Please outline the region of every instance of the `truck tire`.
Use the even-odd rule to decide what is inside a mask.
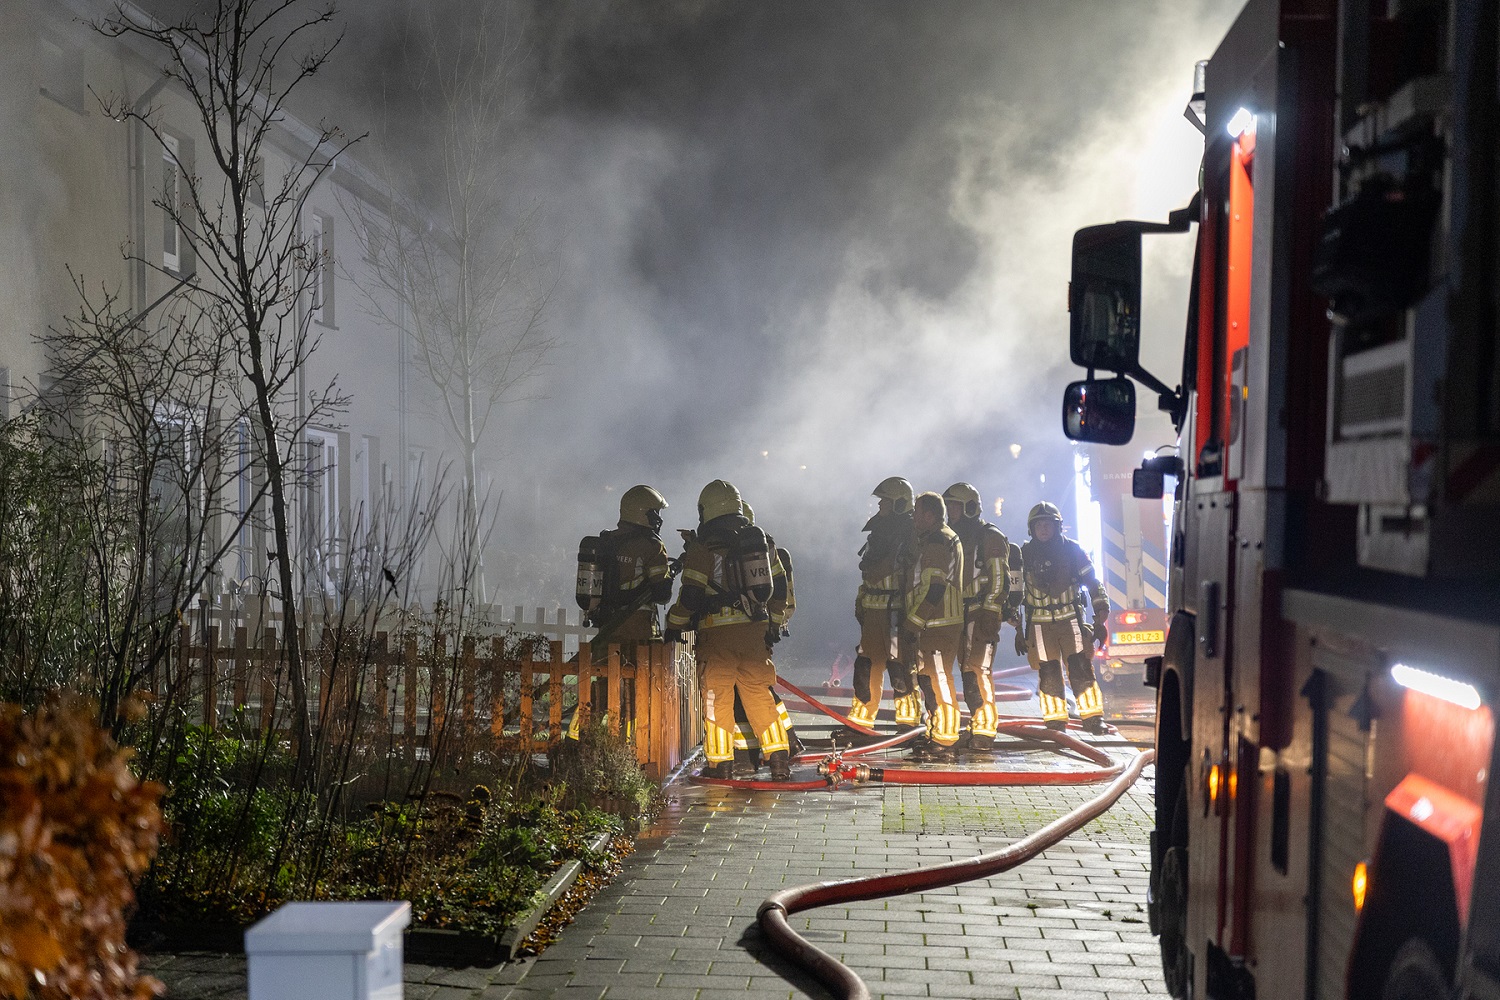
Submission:
[[[1411,938],[1402,944],[1391,964],[1381,994],[1381,1000],[1431,1000],[1451,995],[1447,975],[1430,945],[1420,938]]]
[[[1160,882],[1159,921],[1161,929],[1159,940],[1164,980],[1169,993],[1178,1000],[1183,1000],[1188,994],[1188,951],[1186,943],[1186,928],[1188,881],[1188,851],[1182,847],[1171,847],[1164,852]]]

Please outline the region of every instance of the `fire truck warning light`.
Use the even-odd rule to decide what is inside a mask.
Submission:
[[[1479,707],[1482,700],[1478,691],[1473,685],[1401,663],[1397,663],[1391,667],[1391,676],[1402,686],[1472,710]]]

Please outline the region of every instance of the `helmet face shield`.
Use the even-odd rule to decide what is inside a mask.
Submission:
[[[900,477],[890,477],[883,481],[872,491],[872,495],[884,500],[891,501],[891,511],[896,514],[901,515],[910,513],[913,509],[914,497],[914,489],[908,481]]]
[[[965,519],[971,519],[978,518],[982,511],[982,501],[978,489],[969,483],[960,482],[952,484],[943,494],[943,499],[958,504]]]
[[[667,501],[659,492],[648,486],[638,485],[629,489],[622,495],[620,503],[620,520],[626,522],[658,530],[663,522],[660,511],[668,507]]]

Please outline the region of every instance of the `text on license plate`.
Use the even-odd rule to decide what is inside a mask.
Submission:
[[[1160,643],[1164,642],[1165,635],[1164,631],[1155,630],[1151,631],[1118,632],[1111,636],[1111,645],[1126,644]]]

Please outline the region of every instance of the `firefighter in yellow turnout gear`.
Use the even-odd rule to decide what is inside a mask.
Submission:
[[[766,633],[768,654],[789,631],[788,624],[796,608],[792,561],[788,551],[776,545],[774,538],[767,536],[768,545],[774,553],[772,597],[767,606],[769,624]],[[763,757],[757,735],[752,729],[740,699],[736,694],[734,743],[735,757],[733,772],[735,777],[748,777],[753,775]],[[773,688],[771,693],[779,719],[787,736],[789,753],[794,756],[801,752],[801,744],[795,734],[791,718],[784,702]],[[750,505],[742,502],[741,511],[752,525],[756,519]]]
[[[914,760],[945,761],[953,760],[952,748],[959,738],[959,715],[950,670],[957,657],[964,618],[962,585],[964,556],[962,543],[947,523],[943,498],[932,491],[916,497],[913,522],[917,535],[917,547],[905,599],[907,643],[914,649],[918,678],[931,713],[927,744],[912,752]]]
[[[593,542],[593,566],[598,578],[586,583],[582,545],[580,549],[580,576],[577,598],[589,624],[598,629],[590,648],[592,662],[599,665],[607,658],[609,646],[619,644],[622,660],[635,663],[637,646],[663,639],[656,606],[666,604],[671,598],[674,579],[667,552],[658,534],[663,523],[661,512],[669,506],[664,497],[650,486],[638,485],[627,490],[620,499],[620,514],[616,529],[603,531]],[[604,704],[606,679],[595,678],[590,692],[592,704],[598,708]],[[576,710],[568,728],[568,738],[578,740],[581,721]]]
[[[976,751],[993,748],[999,718],[994,698],[992,667],[995,646],[1007,609],[1009,586],[1008,568],[1010,544],[1002,531],[984,520],[981,496],[973,485],[961,482],[951,485],[943,494],[949,522],[962,543],[964,555],[964,623],[958,655],[965,701],[970,712],[969,748]]]
[[[902,657],[910,653],[899,648],[905,613],[908,561],[915,556],[916,537],[913,525],[913,488],[904,478],[890,477],[880,483],[871,494],[879,498],[877,513],[862,528],[869,537],[860,551],[861,582],[855,602],[855,615],[861,630],[854,668],[850,720],[866,727],[874,727],[887,673],[895,695],[895,711],[898,728],[909,728],[920,724],[921,703],[912,681],[911,664]]]
[[[738,692],[746,714],[769,764],[772,780],[790,780],[790,763],[786,733],[778,717],[770,689],[776,677],[766,638],[770,620],[767,608],[773,595],[772,558],[766,536],[743,515],[738,491],[726,481],[716,480],[705,486],[699,497],[700,525],[695,533],[685,536],[680,592],[667,617],[667,640],[678,641],[684,631],[695,631],[703,699],[707,777],[732,777],[735,696]]]
[[[1088,555],[1077,542],[1063,535],[1061,513],[1055,505],[1044,501],[1033,507],[1028,516],[1029,540],[1022,548],[1025,631],[1017,634],[1016,653],[1027,655],[1033,669],[1038,671],[1040,707],[1047,727],[1062,730],[1068,719],[1063,678],[1064,662],[1084,729],[1096,733],[1102,731],[1102,695],[1093,671],[1091,644],[1107,642],[1108,599]],[[1091,627],[1082,620],[1080,591],[1086,591],[1091,601],[1095,624]]]

